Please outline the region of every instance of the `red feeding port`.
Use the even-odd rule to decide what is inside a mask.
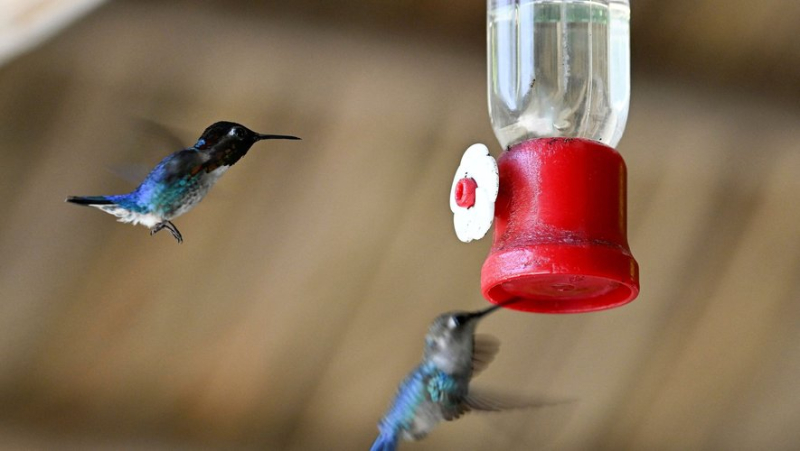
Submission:
[[[477,182],[472,178],[462,178],[456,183],[455,198],[456,204],[460,207],[465,208],[469,208],[475,205]]]

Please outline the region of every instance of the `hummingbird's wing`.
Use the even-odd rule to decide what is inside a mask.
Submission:
[[[536,403],[530,403],[524,402],[517,398],[513,398],[509,396],[477,392],[470,388],[469,392],[463,399],[457,409],[444,416],[446,420],[451,421],[459,418],[470,411],[497,412],[501,411],[533,407],[537,407]]]
[[[498,339],[493,336],[484,334],[476,334],[474,337],[473,353],[472,360],[472,371],[473,377],[482,371],[493,361],[495,356],[499,350],[500,342]]]
[[[191,148],[182,150],[171,155],[160,164],[164,165],[167,182],[172,182],[174,178],[194,177],[202,173],[210,173],[221,167],[231,166],[241,158],[246,153],[231,147],[215,149],[208,151],[201,151]]]
[[[188,176],[194,176],[204,170],[208,160],[207,156],[193,149],[186,149],[176,152],[165,158],[153,172],[158,172],[162,168],[164,182],[169,184],[179,179],[182,179]]]
[[[529,397],[513,396],[489,392],[482,389],[475,389],[471,387],[468,394],[464,399],[463,404],[464,411],[503,411],[507,410],[537,408],[574,402],[573,400],[538,397],[533,398]]]
[[[142,117],[132,117],[133,128],[141,132],[138,139],[132,144],[135,148],[174,149],[185,149],[186,145],[172,129],[157,121]],[[133,162],[122,164],[107,165],[107,170],[118,177],[136,185],[140,184],[149,174],[153,168],[151,163]],[[149,151],[142,155],[143,160],[155,159],[162,154],[160,149],[156,155]]]
[[[105,169],[115,176],[132,184],[135,186],[141,183],[143,179],[145,179],[152,169],[152,167],[142,163],[135,163],[133,164],[122,164],[108,165]]]
[[[172,149],[181,149],[186,148],[186,145],[174,130],[158,121],[144,117],[134,117],[133,120],[136,124],[136,127],[143,130],[148,135],[155,138]]]

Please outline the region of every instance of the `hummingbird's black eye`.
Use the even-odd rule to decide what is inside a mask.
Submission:
[[[451,316],[448,322],[448,326],[452,329],[463,325],[467,323],[467,318],[465,315],[459,314]]]
[[[234,127],[229,131],[228,135],[233,137],[240,138],[244,138],[246,134],[244,129],[241,127]]]

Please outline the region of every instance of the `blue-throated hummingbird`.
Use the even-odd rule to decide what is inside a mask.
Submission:
[[[455,311],[440,315],[433,322],[426,334],[423,361],[405,379],[399,387],[393,403],[379,424],[379,434],[370,451],[395,451],[400,438],[413,441],[422,439],[442,420],[451,421],[472,410],[481,411],[497,411],[514,408],[545,406],[558,403],[545,400],[524,400],[518,397],[501,397],[476,390],[470,386],[471,378],[487,367],[499,349],[499,341],[492,336],[474,334],[479,319],[501,307],[517,301],[513,299],[476,312]]]
[[[190,210],[201,201],[222,174],[246,154],[256,141],[271,139],[301,139],[294,136],[256,133],[244,126],[233,122],[217,122],[206,128],[194,146],[176,152],[163,159],[147,176],[135,190],[127,194],[104,196],[69,196],[67,202],[94,207],[118,217],[120,222],[145,225],[152,235],[166,228],[180,244],[183,240],[182,235],[171,221]]]

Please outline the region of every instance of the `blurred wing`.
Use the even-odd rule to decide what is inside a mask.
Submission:
[[[142,160],[155,160],[159,157],[163,158],[165,149],[171,152],[187,147],[182,141],[172,130],[160,123],[153,120],[139,117],[133,117],[134,128],[143,132],[137,134],[137,138],[130,146],[135,148],[150,149],[142,155]],[[127,181],[138,185],[146,178],[153,168],[152,162],[147,164],[143,163],[131,163],[107,166],[107,170],[116,176]]]
[[[137,124],[137,128],[143,129],[145,133],[156,138],[156,140],[166,145],[164,146],[158,145],[159,148],[163,147],[171,151],[175,151],[179,149],[183,149],[187,147],[186,145],[173,130],[161,123],[154,120],[142,117],[137,117],[133,119]]]
[[[125,165],[112,165],[105,168],[117,177],[136,185],[142,182],[147,176],[152,168],[152,166],[148,166],[144,164],[129,164]]]
[[[470,408],[465,405],[467,404],[462,403],[456,407],[458,408],[452,410],[443,412],[443,418],[447,421],[452,421],[458,419],[466,413],[470,411]]]
[[[571,403],[575,400],[544,398],[533,398],[490,393],[480,389],[471,389],[469,393],[465,398],[463,403],[465,411],[475,410],[476,411],[490,411],[492,412],[519,409],[539,408],[544,407]]]
[[[495,356],[499,350],[500,342],[498,339],[490,335],[480,334],[476,334],[474,338],[474,343],[472,365],[473,377],[482,371],[493,361]]]
[[[528,398],[491,393],[486,392],[482,390],[476,390],[471,388],[469,393],[455,411],[445,414],[445,419],[449,421],[457,419],[470,411],[493,412],[497,412],[510,410],[538,408],[572,403],[575,400],[540,398]]]

